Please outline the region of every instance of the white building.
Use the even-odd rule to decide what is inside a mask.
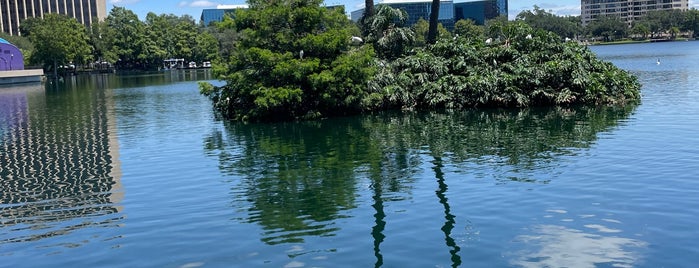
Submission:
[[[676,9],[685,11],[689,9],[689,0],[581,0],[581,16],[583,25],[586,25],[593,21],[598,17],[611,15],[619,17],[629,25],[635,20],[645,15],[648,11],[659,10],[669,10]]]

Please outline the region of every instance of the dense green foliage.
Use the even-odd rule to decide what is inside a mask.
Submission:
[[[517,15],[516,20],[522,21],[537,29],[541,29],[554,32],[563,37],[583,39],[591,38],[604,41],[613,41],[621,39],[632,38],[642,40],[649,38],[675,38],[681,35],[688,37],[696,37],[699,32],[699,10],[693,9],[685,11],[679,10],[659,10],[651,11],[635,20],[630,27],[617,16],[601,16],[587,25],[583,26],[579,16],[558,16],[534,6],[533,10],[526,10]]]
[[[374,15],[364,20],[367,44],[357,47],[350,46],[349,37],[360,32],[342,13],[322,8],[319,0],[286,0],[278,2],[253,1],[250,10],[238,12],[235,19],[219,24],[219,32],[226,27],[235,28],[237,41],[228,58],[215,67],[216,74],[227,83],[220,88],[203,82],[200,91],[212,99],[216,108],[226,117],[238,120],[282,120],[307,119],[387,109],[461,109],[471,107],[517,107],[590,103],[600,104],[621,103],[638,100],[640,86],[635,77],[609,63],[598,60],[592,52],[576,42],[566,42],[555,33],[533,28],[523,22],[508,22],[504,19],[490,21],[485,29],[467,22],[460,23],[458,29],[463,35],[444,35],[433,45],[415,46],[414,31],[404,26],[405,12],[379,4]],[[416,26],[418,30],[424,28],[424,22]]]
[[[650,11],[638,20],[634,22],[632,29],[632,33],[645,37],[646,36],[653,38],[659,37],[659,35],[670,34],[671,39],[677,37],[677,34],[681,32],[690,32],[695,38],[699,32],[699,10],[693,9],[688,11],[674,10]]]
[[[394,9],[387,5],[380,5],[376,8],[376,12],[373,17],[365,18],[365,23],[364,27],[366,28],[363,32],[367,33],[366,38],[367,42],[372,43],[376,52],[380,58],[391,59],[404,55],[410,47],[414,45],[415,39],[415,33],[406,24],[408,17],[407,13],[403,10],[399,9]]]
[[[71,62],[77,65],[87,64],[92,60],[105,61],[113,64],[119,69],[154,70],[163,67],[163,60],[171,58],[179,58],[199,63],[218,59],[219,40],[211,33],[198,26],[193,18],[187,15],[179,17],[169,14],[156,15],[150,12],[142,22],[133,11],[120,7],[113,7],[105,21],[94,23],[89,30],[83,25],[69,19],[57,17],[53,15],[42,18],[32,18],[25,20],[21,26],[22,36],[28,36],[37,53],[31,53],[30,47],[19,43],[32,57],[32,62],[36,64],[56,61],[58,65],[66,65]],[[66,56],[55,56],[61,49]]]
[[[361,101],[366,93],[366,82],[372,74],[373,49],[368,46],[356,48],[350,47],[351,36],[359,33],[359,29],[348,20],[342,9],[327,9],[321,6],[321,0],[286,0],[270,2],[270,1],[250,1],[250,9],[237,11],[234,26],[239,38],[229,58],[215,68],[215,74],[225,80],[227,84],[221,88],[202,83],[202,93],[211,97],[218,109],[228,117],[241,120],[251,119],[262,120],[284,120],[300,118],[313,118],[357,112],[361,110]]]
[[[26,20],[22,30],[24,34],[34,45],[34,51],[31,55],[30,62],[34,64],[43,64],[45,67],[52,66],[55,71],[57,66],[72,63],[85,63],[92,59],[92,46],[88,45],[89,38],[85,27],[80,24],[76,19],[57,14],[47,14],[42,18],[31,18]]]
[[[418,109],[431,108],[463,108],[481,106],[514,107],[540,105],[566,105],[578,103],[614,103],[638,99],[640,86],[635,77],[607,62],[600,61],[585,47],[573,42],[565,42],[555,34],[540,30],[535,30],[523,23],[492,25],[490,31],[500,33],[492,38],[492,43],[488,44],[481,39],[469,39],[461,38],[441,40],[435,45],[416,50],[414,54],[388,63],[370,82],[372,96],[371,107],[382,107]]]
[[[521,20],[528,24],[535,29],[541,29],[553,32],[562,37],[573,38],[581,34],[583,30],[580,18],[579,16],[562,17],[547,12],[539,8],[538,6],[534,6],[534,10],[527,10],[523,11],[517,15],[516,20]]]

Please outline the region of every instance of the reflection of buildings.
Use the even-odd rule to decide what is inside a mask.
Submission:
[[[440,3],[439,22],[449,29],[453,28],[455,22],[462,19],[472,19],[478,24],[482,24],[487,20],[495,18],[501,15],[507,16],[507,0],[487,0],[455,2],[451,0],[442,0]],[[431,11],[431,0],[385,0],[378,3],[387,5],[395,8],[404,10],[408,15],[408,20],[405,25],[411,26],[421,19],[428,21]],[[364,13],[364,8],[351,12],[351,19],[356,22],[359,21]]]
[[[89,27],[94,22],[106,18],[106,0],[0,0],[0,31],[13,35],[19,35],[20,24],[26,19],[37,17],[43,18],[44,14],[54,13],[66,15],[77,19],[77,21]]]
[[[0,89],[0,179],[0,228],[13,226],[13,230],[3,231],[0,243],[33,240],[64,234],[73,230],[94,225],[110,225],[121,216],[114,216],[121,209],[117,206],[122,198],[116,139],[114,135],[114,120],[107,111],[104,92],[99,90],[74,92],[45,92],[39,84],[31,88]],[[44,98],[44,94],[60,94],[49,99]],[[24,231],[12,232],[29,227],[31,232]]]

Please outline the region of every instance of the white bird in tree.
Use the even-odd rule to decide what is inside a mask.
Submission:
[[[492,38],[489,38],[484,42],[489,45],[490,44],[492,43]]]
[[[300,60],[301,59],[303,59],[304,53],[304,52],[302,49],[299,53]]]
[[[358,45],[362,43],[363,43],[363,39],[359,37],[355,36],[352,36],[351,39],[351,43],[354,45]]]

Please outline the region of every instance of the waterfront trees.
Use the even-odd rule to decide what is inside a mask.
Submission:
[[[620,17],[614,16],[600,16],[596,20],[592,22],[587,26],[590,34],[594,36],[602,37],[606,41],[610,41],[621,38],[626,36],[628,28],[625,22],[621,21]]]
[[[469,19],[465,20],[460,20],[455,23],[454,30],[454,34],[461,37],[470,38],[479,38],[484,36],[484,27],[478,25],[472,20]]]
[[[523,11],[516,16],[516,20],[520,20],[523,21],[532,27],[537,29],[541,29],[553,32],[562,37],[574,38],[582,34],[583,30],[582,27],[582,23],[579,16],[557,16],[542,9],[535,5],[533,10],[527,10]]]
[[[92,59],[92,47],[88,44],[89,38],[85,27],[80,24],[76,19],[58,14],[47,14],[42,18],[29,18],[23,29],[24,36],[27,36],[34,46],[34,51],[31,56],[30,62],[34,64],[43,64],[47,70],[50,65],[56,74],[59,65],[67,65],[70,63],[84,63]]]

